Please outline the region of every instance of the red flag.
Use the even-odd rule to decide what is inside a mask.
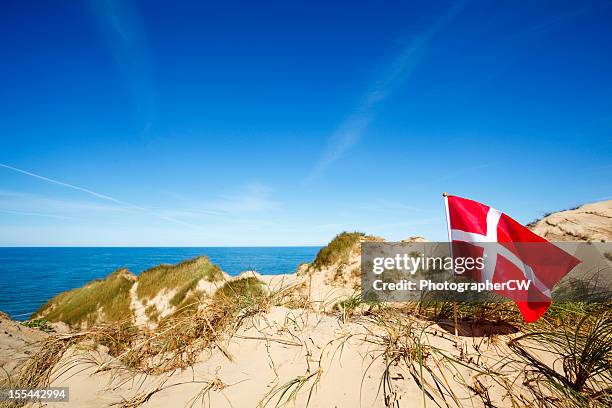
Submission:
[[[452,256],[456,259],[460,257],[484,257],[484,268],[467,273],[472,278],[481,282],[502,283],[511,281],[529,283],[528,289],[517,289],[516,284],[510,289],[506,288],[494,291],[515,301],[525,322],[533,322],[539,319],[546,311],[551,303],[551,290],[558,281],[581,262],[577,259],[531,231],[500,211],[475,201],[455,196],[445,196],[449,234],[452,245]]]

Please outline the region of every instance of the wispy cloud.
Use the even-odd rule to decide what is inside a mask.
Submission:
[[[268,212],[277,209],[281,204],[275,200],[271,196],[273,189],[263,184],[257,183],[244,186],[239,193],[223,196],[218,199],[211,202],[207,205],[208,210],[231,214],[263,212]]]
[[[14,191],[0,190],[0,207],[6,209],[17,211],[41,212],[57,214],[72,213],[116,212],[131,213],[133,210],[120,205],[89,200],[77,200],[43,195],[18,191]]]
[[[359,141],[372,120],[375,107],[410,77],[421,60],[426,49],[433,36],[461,12],[467,1],[459,1],[449,10],[439,18],[428,28],[411,39],[393,61],[384,69],[371,88],[363,96],[357,107],[338,127],[328,140],[327,145],[320,158],[305,181],[310,182],[317,178],[331,165],[340,158]]]
[[[242,222],[241,217],[248,217],[249,222],[268,222],[264,220],[253,220],[253,214],[264,214],[268,215],[273,211],[281,208],[281,203],[272,197],[273,189],[270,187],[260,183],[254,183],[243,186],[235,192],[230,194],[222,195],[217,198],[204,202],[197,206],[192,207],[167,210],[162,212],[174,217],[189,218],[206,218],[221,219],[228,223]]]
[[[148,42],[148,38],[143,21],[136,7],[128,0],[107,0],[103,1],[91,0],[91,8],[100,32],[119,68],[134,103],[136,119],[144,134],[153,124],[155,107],[155,93],[153,85],[151,61]]]
[[[34,216],[39,217],[52,218],[64,220],[68,220],[79,221],[80,219],[75,217],[53,214],[33,212],[17,211],[16,210],[0,209],[0,213],[12,215]]]
[[[82,187],[44,176],[11,166],[6,164],[0,163],[0,167],[50,183],[78,191],[100,199],[108,201],[118,205],[126,209],[139,211],[166,221],[181,225],[189,228],[200,229],[199,226],[185,222],[144,207],[132,204],[128,202]]]
[[[118,204],[127,205],[131,205],[103,194],[78,186],[53,179],[40,175],[21,169],[11,166],[6,164],[0,163],[0,167],[2,167],[34,178],[54,184],[66,187],[83,192],[98,198],[114,202]]]

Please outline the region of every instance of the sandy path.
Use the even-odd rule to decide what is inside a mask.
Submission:
[[[139,326],[144,326],[148,325],[148,318],[145,311],[145,307],[142,303],[138,298],[137,293],[138,281],[132,285],[130,291],[131,307],[134,313],[135,317],[135,324]]]

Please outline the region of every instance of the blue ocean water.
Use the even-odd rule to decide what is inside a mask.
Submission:
[[[263,274],[278,274],[294,272],[299,263],[312,261],[320,247],[314,247],[177,247],[155,248],[102,247],[90,248],[77,247],[45,248],[38,247],[20,248],[0,247],[0,311],[7,313],[15,320],[25,320],[40,306],[60,292],[81,286],[94,279],[105,277],[117,268],[126,267],[135,274],[162,263],[176,263],[200,255],[206,255],[230,275],[236,275],[245,270],[255,270]]]

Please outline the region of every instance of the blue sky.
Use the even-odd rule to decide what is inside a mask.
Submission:
[[[612,5],[608,2],[402,2],[130,2],[110,1],[7,2],[0,17],[0,141],[0,245],[152,245],[156,246],[293,245],[322,245],[342,230],[359,230],[397,240],[418,234],[437,241],[446,238],[442,191],[488,203],[525,223],[548,212],[611,197],[612,109]]]

